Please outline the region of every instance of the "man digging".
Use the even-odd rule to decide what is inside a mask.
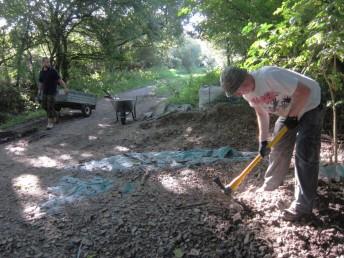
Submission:
[[[65,83],[61,78],[55,69],[51,67],[49,59],[45,56],[42,60],[42,64],[43,66],[40,72],[39,77],[39,91],[38,93],[39,97],[42,93],[42,107],[46,110],[48,119],[47,130],[52,129],[58,118],[57,113],[55,109],[55,96],[57,92],[57,84],[62,85],[65,89],[65,93],[66,95],[68,90]]]
[[[259,152],[262,157],[269,155],[269,165],[265,175],[264,183],[259,191],[272,191],[281,185],[288,171],[295,145],[295,197],[289,208],[284,210],[283,219],[290,221],[295,221],[312,214],[313,205],[316,194],[318,180],[320,148],[320,137],[322,122],[321,109],[321,90],[319,85],[315,80],[290,70],[271,66],[267,66],[252,72],[236,67],[228,67],[222,72],[220,81],[226,95],[242,96],[256,112],[259,129]],[[274,127],[274,135],[285,125],[288,129],[287,134],[270,150],[267,146],[269,135],[270,114],[275,114],[279,116]]]

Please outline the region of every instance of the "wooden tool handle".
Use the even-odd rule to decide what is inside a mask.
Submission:
[[[226,188],[231,188],[233,191],[237,189],[238,187],[249,173],[253,170],[262,159],[262,157],[259,153],[252,162],[235,178],[227,185],[226,184]],[[272,148],[275,144],[279,142],[281,138],[285,135],[288,130],[287,127],[284,126],[273,139],[271,142],[269,142],[267,146],[270,148]]]

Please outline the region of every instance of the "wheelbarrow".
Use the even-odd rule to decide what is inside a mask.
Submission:
[[[118,122],[118,115],[120,118],[121,124],[126,124],[126,117],[131,113],[133,120],[136,121],[136,106],[137,98],[133,99],[126,99],[116,98],[112,98],[111,101],[113,107],[116,114],[116,122]]]
[[[136,121],[136,107],[137,97],[134,99],[126,99],[112,96],[110,93],[104,90],[106,94],[106,96],[105,97],[110,99],[116,115],[116,122],[118,122],[120,117],[121,124],[126,124],[126,120],[127,116],[131,113],[132,116],[134,121]]]

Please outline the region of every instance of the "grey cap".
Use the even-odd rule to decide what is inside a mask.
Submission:
[[[229,66],[231,67],[226,67],[223,71],[220,78],[220,83],[225,92],[227,96],[228,97],[234,93],[240,86],[244,81],[248,73],[246,69],[244,69],[236,67],[233,67]]]

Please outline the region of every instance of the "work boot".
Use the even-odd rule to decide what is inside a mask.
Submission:
[[[278,186],[274,186],[268,185],[264,183],[261,187],[257,189],[257,191],[258,193],[268,191],[273,191],[278,188]]]
[[[54,124],[54,123],[53,119],[49,118],[48,119],[48,123],[46,129],[49,130],[53,128]]]
[[[282,217],[284,220],[293,222],[298,221],[304,218],[306,219],[311,217],[313,215],[310,211],[310,213],[298,211],[294,208],[290,207],[292,208],[285,209],[282,215]]]

